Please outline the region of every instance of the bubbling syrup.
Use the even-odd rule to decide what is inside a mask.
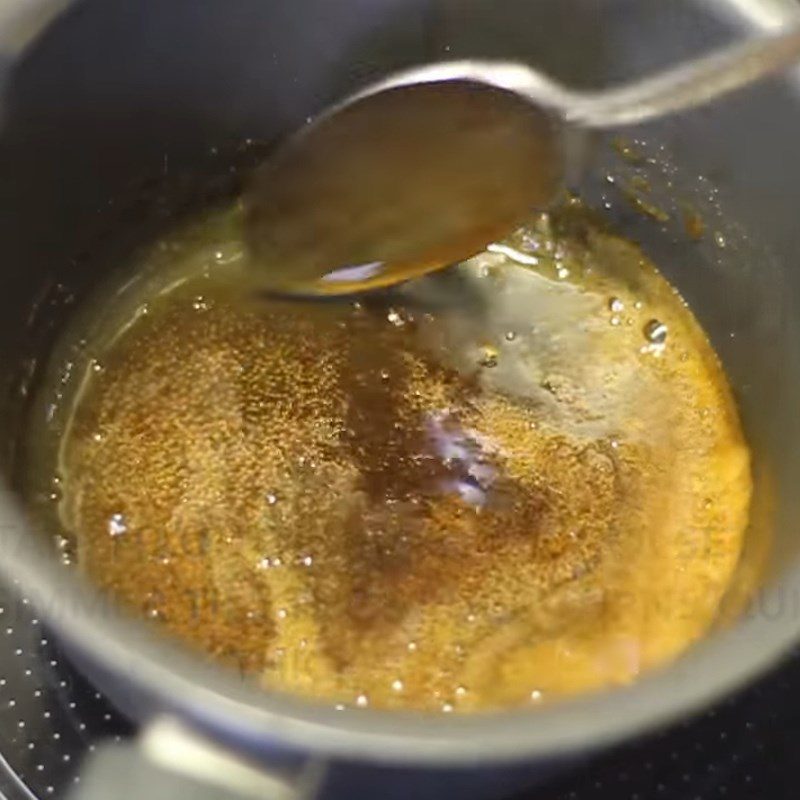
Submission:
[[[260,677],[266,686],[355,706],[464,711],[525,705],[625,683],[680,654],[711,626],[739,558],[752,493],[748,451],[722,367],[691,311],[636,247],[585,221],[546,216],[443,277],[413,282],[399,293],[336,304],[281,303],[245,292],[227,210],[181,230],[140,256],[139,271],[160,277],[105,296],[106,320],[88,339],[85,363],[63,394],[50,429],[49,472],[60,484],[53,512],[80,570],[127,607],[202,651]]]

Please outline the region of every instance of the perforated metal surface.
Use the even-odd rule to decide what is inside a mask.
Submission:
[[[61,796],[72,782],[78,782],[77,767],[82,757],[100,739],[127,735],[131,727],[115,712],[104,698],[91,687],[67,664],[48,632],[34,614],[26,599],[18,599],[8,592],[0,591],[0,757],[0,790],[9,800],[36,799]]]

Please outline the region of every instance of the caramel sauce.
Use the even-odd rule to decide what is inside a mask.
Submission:
[[[710,628],[739,558],[750,502],[749,454],[723,370],[691,311],[636,247],[570,214],[539,217],[504,243],[452,271],[479,303],[419,302],[440,284],[410,284],[405,294],[338,304],[294,304],[260,300],[242,292],[231,244],[228,224],[208,219],[142,255],[139,269],[172,276],[170,283],[106,301],[119,309],[114,323],[86,346],[92,355],[60,406],[64,420],[49,467],[59,478],[58,518],[80,569],[127,607],[202,651],[260,677],[266,686],[358,706],[466,711],[531,704],[626,683],[677,656]]]

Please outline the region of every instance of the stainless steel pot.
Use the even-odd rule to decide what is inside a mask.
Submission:
[[[656,202],[675,209],[675,199],[688,198],[709,220],[709,234],[698,244],[680,233],[677,214],[665,224],[634,214],[620,197],[610,197],[608,212],[623,232],[640,241],[686,297],[716,344],[736,389],[756,459],[760,510],[774,502],[771,555],[762,589],[732,628],[716,631],[671,667],[624,689],[535,711],[449,717],[334,709],[263,691],[166,643],[117,611],[57,564],[46,539],[27,524],[10,489],[0,497],[0,571],[34,602],[92,680],[144,725],[138,745],[100,753],[84,785],[84,798],[153,796],[240,797],[313,793],[319,764],[359,765],[379,782],[414,777],[432,791],[471,797],[494,796],[545,772],[561,759],[581,755],[689,713],[753,677],[773,663],[800,634],[800,498],[795,490],[800,472],[800,237],[796,210],[800,201],[800,100],[796,75],[748,90],[717,105],[636,131],[655,146],[664,145],[679,169],[652,167]],[[7,474],[37,365],[31,359],[53,334],[65,298],[79,297],[98,279],[96,262],[74,257],[109,209],[108,201],[148,174],[181,169],[206,158],[209,147],[243,138],[276,139],[345,91],[396,68],[445,57],[498,57],[534,61],[566,83],[584,87],[605,85],[693,55],[733,37],[800,17],[795,0],[334,0],[89,0],[76,4],[31,43],[62,3],[5,0],[0,13],[0,35],[6,91],[0,135],[0,231],[4,262],[0,322],[0,376],[5,386],[0,441],[8,444]],[[601,143],[581,190],[598,203],[604,202],[605,170],[626,170]],[[756,531],[741,570],[746,573],[761,552]]]

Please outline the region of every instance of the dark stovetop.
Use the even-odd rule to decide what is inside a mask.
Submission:
[[[574,768],[517,800],[778,800],[800,797],[793,780],[800,761],[800,649],[762,681],[696,718],[632,744],[626,744]],[[133,728],[66,663],[25,600],[18,601],[0,590],[0,751],[0,796],[12,800],[37,800],[61,796],[78,777],[79,760],[101,739],[129,736]]]

